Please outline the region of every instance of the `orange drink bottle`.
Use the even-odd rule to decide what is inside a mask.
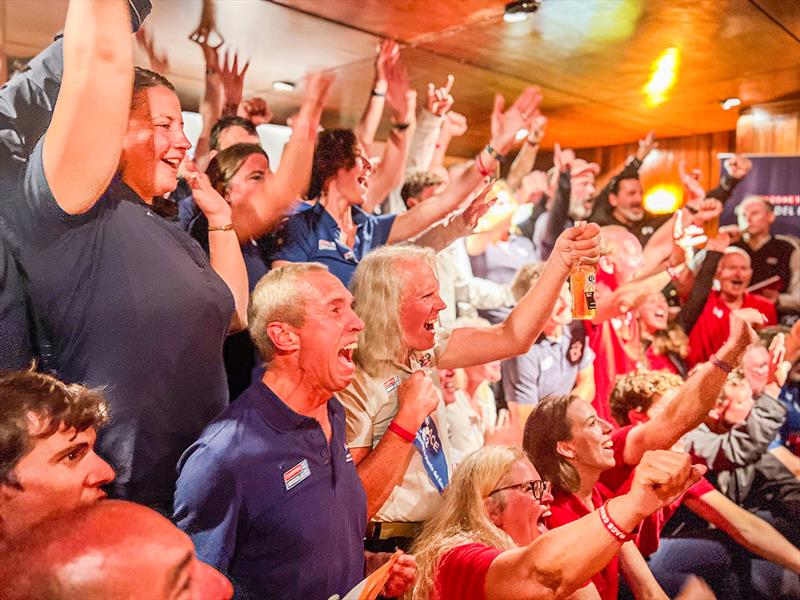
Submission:
[[[594,318],[596,309],[595,294],[596,269],[594,265],[584,264],[578,264],[572,268],[569,278],[569,282],[572,299],[572,313],[573,319],[580,320],[589,320]],[[578,221],[575,226],[586,224],[584,221]]]
[[[596,306],[595,299],[595,283],[596,271],[594,265],[582,265],[575,266],[571,271],[569,279],[572,299],[572,313],[573,319],[580,320],[589,320],[594,318]]]

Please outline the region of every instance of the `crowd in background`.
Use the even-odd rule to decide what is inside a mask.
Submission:
[[[322,598],[498,599],[507,598],[800,598],[800,240],[773,233],[774,207],[760,196],[747,197],[736,206],[737,225],[718,226],[723,207],[753,166],[743,155],[726,159],[718,187],[703,190],[696,171],[681,169],[683,207],[663,216],[646,211],[640,169],[658,143],[652,131],[639,140],[638,150],[597,189],[600,167],[555,144],[553,168],[537,171],[539,145],[548,128],[535,86],[486,108],[491,128],[482,150],[469,162],[446,161],[451,141],[467,132],[452,75],[417,97],[395,41],[381,43],[364,112],[353,129],[321,129],[333,75],[311,73],[278,166],[271,163],[256,130],[273,116],[264,99],[242,97],[249,65],[211,45],[207,23],[192,35],[206,62],[202,133],[191,155],[167,58],[142,26],[150,0],[71,0],[63,34],[0,89],[0,596],[11,598]],[[588,319],[574,319],[570,273],[592,266]],[[374,139],[385,113],[391,126],[382,147]],[[149,58],[148,68],[134,65],[135,42]]]

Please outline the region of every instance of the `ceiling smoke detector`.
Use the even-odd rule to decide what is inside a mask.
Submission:
[[[503,19],[507,23],[512,23],[521,22],[527,20],[533,13],[537,11],[541,0],[516,0],[506,4]]]

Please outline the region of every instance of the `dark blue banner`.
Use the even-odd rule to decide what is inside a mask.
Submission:
[[[753,163],[752,171],[738,184],[729,200],[726,204],[721,219],[723,225],[736,223],[735,207],[748,196],[758,196],[764,198],[773,205],[776,218],[772,230],[772,234],[800,235],[800,156],[755,156],[747,156]],[[729,156],[722,156],[722,162]]]
[[[421,455],[424,467],[429,477],[439,492],[443,492],[449,481],[447,461],[439,435],[437,427],[431,416],[427,416],[415,437],[414,445]]]

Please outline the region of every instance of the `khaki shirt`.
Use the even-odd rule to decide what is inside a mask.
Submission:
[[[398,366],[392,366],[383,377],[374,378],[358,369],[350,386],[337,395],[346,410],[347,442],[351,448],[366,447],[375,448],[387,430],[398,409],[397,382],[393,378],[398,376],[400,383],[409,377],[409,373]],[[377,522],[421,522],[431,517],[441,501],[441,497],[423,465],[422,457],[415,447],[408,467],[400,484],[396,486],[385,503],[373,518]],[[444,350],[447,340],[445,336],[437,336],[437,343],[432,350],[413,353],[409,371],[423,370],[437,382],[436,359]],[[448,466],[448,479],[452,473],[451,450],[445,406],[438,389],[439,401],[438,406],[431,416],[436,425]]]

